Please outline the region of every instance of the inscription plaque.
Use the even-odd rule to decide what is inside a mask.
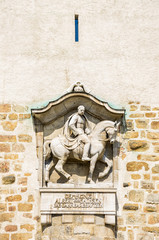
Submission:
[[[114,189],[67,189],[67,192],[65,188],[61,189],[50,189],[46,188],[46,189],[42,188],[44,189],[41,189],[41,213],[44,214],[62,214],[66,213],[67,214],[71,213],[96,214],[115,214],[116,212],[116,190]]]
[[[57,199],[54,205],[54,208],[102,208],[103,206],[102,201],[94,197],[93,194],[89,193],[90,194],[65,194],[65,197],[62,199]]]

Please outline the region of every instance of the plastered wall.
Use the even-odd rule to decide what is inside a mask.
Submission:
[[[6,103],[10,102],[19,103],[39,104],[55,98],[61,94],[73,83],[77,81],[81,81],[89,87],[95,95],[113,104],[122,106],[130,100],[134,100],[142,102],[157,103],[159,66],[158,65],[159,57],[158,50],[159,34],[158,30],[159,26],[159,16],[158,12],[159,4],[158,0],[136,0],[132,1],[126,0],[108,0],[94,1],[88,0],[70,1],[44,0],[46,1],[34,0],[17,0],[15,1],[3,0],[0,3],[0,52],[1,56],[0,63],[0,101]],[[79,42],[75,44],[74,29],[74,15],[79,14]]]

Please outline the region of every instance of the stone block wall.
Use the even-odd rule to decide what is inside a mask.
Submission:
[[[115,226],[105,225],[105,219],[104,215],[54,215],[52,218],[52,226],[48,227],[45,228],[43,232],[42,240],[94,240],[115,240],[114,227]]]
[[[56,233],[61,233],[64,239],[104,240],[113,239],[113,235],[108,238],[107,233],[113,234],[113,229],[105,224],[104,220],[104,216],[64,215],[53,216],[52,225],[43,229],[43,234],[41,235],[41,227],[39,209],[38,160],[36,154],[36,145],[34,129],[29,107],[19,105],[1,104],[0,107],[0,201],[0,240],[7,240],[50,239],[52,232]],[[119,206],[117,224],[117,239],[122,240],[159,240],[159,107],[155,106],[146,106],[137,102],[131,102],[128,107],[126,105],[126,111],[127,131],[121,136],[122,142],[120,152],[119,173],[118,202]],[[58,236],[54,236],[54,240]]]
[[[30,112],[28,107],[19,105],[1,104],[0,107],[0,177],[0,240],[23,240],[34,239],[38,230],[38,224],[40,220],[37,203],[38,195],[38,186],[36,170],[36,158],[35,149],[36,147],[34,139],[34,134],[32,121]]]
[[[127,122],[127,131],[123,136],[123,144],[121,148],[121,172],[118,173],[121,175],[121,187],[122,189],[120,198],[121,206],[121,214],[118,218],[118,239],[121,240],[125,239],[126,240],[158,240],[159,238],[159,107],[147,106],[143,105],[138,102],[131,102],[128,107],[126,116]]]

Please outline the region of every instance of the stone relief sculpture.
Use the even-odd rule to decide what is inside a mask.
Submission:
[[[69,183],[73,180],[75,185],[84,185],[87,181],[101,184],[105,184],[108,186],[117,186],[117,176],[116,178],[118,172],[117,165],[119,153],[119,145],[117,141],[113,144],[112,144],[116,137],[117,132],[119,128],[119,121],[121,124],[121,130],[123,132],[125,120],[124,121],[125,110],[112,108],[108,103],[98,99],[98,98],[91,94],[89,90],[80,82],[71,85],[69,89],[59,98],[48,103],[48,105],[39,109],[32,109],[32,115],[34,120],[36,136],[36,144],[38,161],[38,176],[41,186],[55,187],[55,184]]]
[[[120,159],[119,152],[119,143],[116,137],[121,122],[120,132],[122,133],[125,125],[125,110],[112,108],[107,102],[100,100],[95,96],[91,94],[89,90],[81,83],[77,82],[70,87],[62,96],[57,99],[50,102],[44,107],[36,109],[32,109],[32,114],[34,122],[34,127],[36,135],[36,145],[38,164],[38,174],[40,197],[41,224],[44,226],[52,225],[52,215],[57,214],[105,214],[105,224],[116,225],[117,201],[118,171],[119,173],[118,163]],[[93,183],[91,186],[85,183]]]
[[[77,111],[77,112],[71,115],[67,120],[64,126],[63,130],[63,134],[59,136],[54,138],[50,141],[46,141],[44,144],[44,159],[45,163],[50,157],[54,157],[58,159],[55,167],[56,171],[66,177],[71,183],[71,176],[64,169],[64,165],[67,161],[69,157],[71,157],[79,161],[90,161],[90,165],[88,177],[87,181],[90,183],[94,183],[92,179],[97,160],[98,160],[108,165],[105,171],[99,174],[99,179],[107,175],[112,165],[112,161],[106,157],[105,153],[106,143],[109,141],[112,145],[116,139],[117,132],[119,128],[120,123],[115,122],[106,120],[104,121],[100,121],[91,131],[88,120],[84,113],[86,108],[82,105],[79,105]],[[45,181],[48,182],[49,180],[49,172],[52,166],[53,166],[53,162],[49,163],[51,164],[46,164],[45,175]]]

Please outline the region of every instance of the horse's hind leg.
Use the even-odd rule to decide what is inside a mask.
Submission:
[[[56,171],[60,173],[68,179],[69,179],[71,175],[66,172],[63,168],[64,165],[67,160],[67,157],[62,157],[64,158],[59,159],[57,164],[56,165],[55,169],[58,170]]]
[[[98,153],[96,153],[92,158],[91,156],[90,166],[89,175],[88,176],[88,180],[87,178],[88,182],[89,182],[93,183],[92,176],[93,178],[93,174],[95,167],[98,157]]]
[[[45,169],[45,179],[46,185],[48,181],[49,183],[49,174],[50,170],[54,165],[53,161],[52,161],[48,164],[46,164]]]

